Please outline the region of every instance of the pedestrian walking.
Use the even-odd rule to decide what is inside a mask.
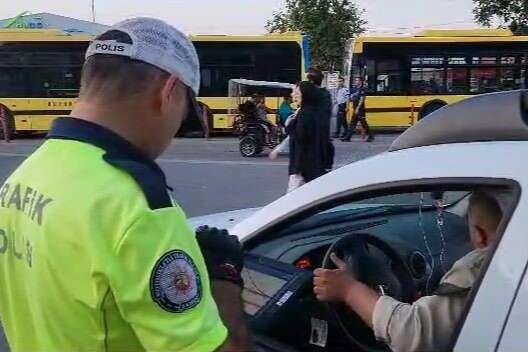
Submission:
[[[286,134],[286,138],[283,139],[269,154],[269,159],[274,160],[282,153],[289,153],[289,150],[290,136]],[[295,120],[299,111],[299,109],[298,109],[292,113],[286,120],[283,125],[286,132],[287,133],[289,129],[288,128]]]
[[[360,123],[368,137],[366,141],[371,143],[374,139],[374,136],[368,124],[366,117],[365,103],[366,95],[366,90],[364,84],[364,80],[359,77],[356,80],[356,91],[351,95],[351,99],[353,103],[353,117],[348,129],[348,132],[341,140],[345,142],[350,142],[353,134],[357,126],[358,122]]]
[[[10,137],[10,128],[8,124],[8,112],[6,107],[2,104],[0,104],[0,124],[2,128],[2,131],[3,137],[6,143],[10,143],[11,142]]]
[[[320,95],[319,88],[310,82],[301,82],[298,88],[294,89],[293,98],[301,106],[295,118],[286,128],[290,138],[289,143],[289,175],[288,192],[290,192],[306,183],[311,181],[318,177],[323,175],[326,171],[325,149],[321,145],[327,145],[327,140],[324,133],[321,128],[320,119]]]
[[[204,133],[204,138],[207,140],[211,139],[210,138],[210,126],[209,121],[210,115],[212,115],[207,107],[204,103],[198,101],[198,105],[200,109],[201,115],[200,121],[201,127]]]
[[[343,77],[339,77],[338,88],[336,94],[337,113],[336,126],[336,130],[332,138],[343,138],[347,135],[348,131],[347,112],[347,106],[350,98],[350,94],[349,90],[345,85],[345,81]],[[343,134],[341,134],[341,129],[343,129]]]
[[[243,256],[240,243],[226,231],[204,227],[195,233],[190,227],[184,214],[171,197],[164,173],[154,160],[164,151],[180,128],[185,128],[192,117],[197,125],[200,112],[195,99],[201,82],[198,57],[192,43],[186,35],[162,21],[149,18],[135,18],[118,23],[100,35],[89,45],[82,72],[79,98],[69,117],[60,117],[54,121],[46,140],[7,180],[0,189],[0,243],[5,244],[0,252],[0,315],[11,351],[254,351],[250,343],[241,298]]]
[[[322,83],[324,79],[324,75],[322,71],[318,69],[314,68],[309,68],[307,73],[307,77],[308,81],[314,84],[318,88],[319,94],[319,99],[318,106],[320,111],[319,115],[319,119],[321,123],[321,128],[323,129],[323,133],[328,135],[328,140],[330,140],[330,124],[332,113],[332,99],[330,93],[326,88],[322,87]]]
[[[317,105],[318,107],[318,128],[322,133],[322,140],[320,147],[324,160],[325,168],[327,172],[332,169],[334,161],[335,149],[331,139],[331,135],[330,131],[331,127],[332,105],[332,99],[328,90],[321,86],[325,75],[319,69],[313,68],[309,68],[307,75],[308,80],[318,88],[319,97]]]

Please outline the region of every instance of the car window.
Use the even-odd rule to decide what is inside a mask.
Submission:
[[[309,270],[320,267],[329,248],[334,242],[347,236],[357,236],[368,235],[385,243],[393,249],[409,268],[414,281],[417,297],[434,294],[445,274],[452,268],[456,261],[471,253],[475,248],[471,241],[466,215],[471,194],[477,189],[502,198],[503,202],[499,199],[501,209],[512,210],[515,202],[516,185],[498,186],[475,184],[461,185],[459,180],[457,184],[451,186],[444,184],[419,186],[417,180],[415,190],[405,188],[387,189],[383,196],[380,189],[355,195],[344,195],[340,203],[335,199],[326,201],[327,207],[323,204],[313,205],[313,208],[283,223],[282,228],[275,227],[273,233],[269,233],[266,241],[260,242],[257,246],[248,248],[253,253]],[[460,323],[453,323],[452,342],[456,340],[468,310],[472,305],[474,293],[478,291],[481,280],[488,267],[485,263],[468,299],[468,303],[460,315]],[[511,213],[503,213],[504,225],[508,223]],[[528,308],[528,295],[525,304]]]

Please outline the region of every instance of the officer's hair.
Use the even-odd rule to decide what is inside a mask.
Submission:
[[[478,190],[472,193],[469,202],[469,207],[468,211],[478,224],[487,230],[493,233],[496,232],[503,215],[500,205],[496,199],[492,195],[487,192]]]
[[[122,56],[116,55],[95,54],[89,57],[84,63],[81,76],[81,80],[80,97],[89,96],[97,96],[106,100],[113,100],[131,98],[147,91],[156,83],[169,77],[168,73],[152,65]],[[97,37],[96,40],[114,40],[120,43],[132,44],[132,40],[128,34],[117,30],[111,30]]]

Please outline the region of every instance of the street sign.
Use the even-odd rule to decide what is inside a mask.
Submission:
[[[337,89],[338,87],[338,81],[340,76],[339,72],[336,72],[332,73],[328,73],[327,77],[327,81],[326,88],[330,90],[331,89]]]

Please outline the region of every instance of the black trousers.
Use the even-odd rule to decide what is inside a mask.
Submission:
[[[348,132],[348,124],[346,118],[346,103],[344,103],[338,105],[337,117],[336,126],[336,131],[334,135],[334,138],[339,138],[341,134],[341,128],[343,128],[343,136],[346,136]]]
[[[358,123],[359,122],[365,131],[365,132],[369,137],[373,137],[372,131],[371,131],[366,118],[364,114],[354,114],[353,118],[348,128],[348,132],[344,138],[344,139],[349,140],[350,140],[353,134],[354,133]]]

